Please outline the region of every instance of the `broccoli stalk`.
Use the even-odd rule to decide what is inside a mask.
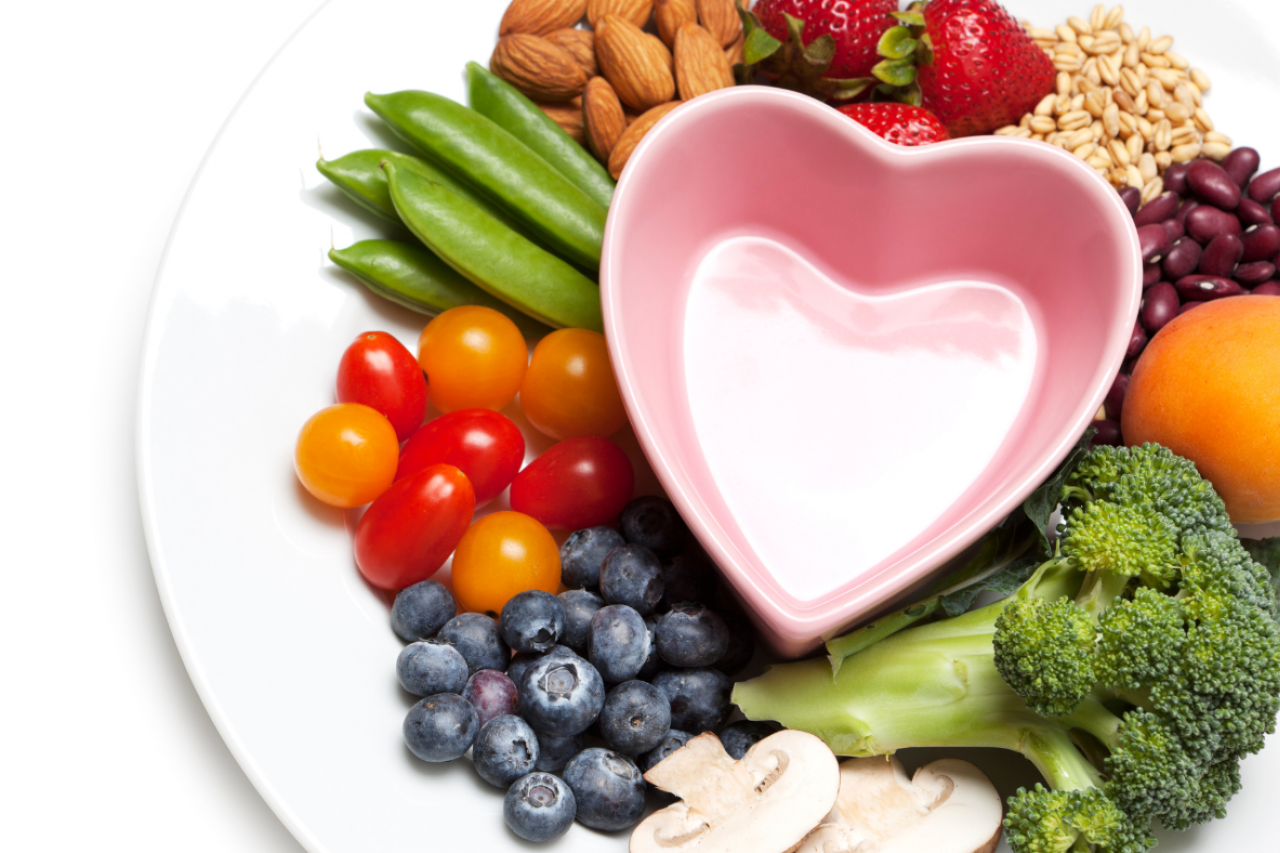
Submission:
[[[1022,544],[1040,537],[1036,522],[1003,524],[977,557],[1026,579],[1001,601],[945,618],[943,602],[967,584],[987,588],[993,575],[974,563],[943,583],[941,592],[829,645],[833,666],[820,659],[782,665],[735,687],[734,700],[750,719],[771,719],[821,736],[838,754],[869,757],[917,746],[992,747],[1016,750],[1034,763],[1048,784],[1011,797],[1006,825],[1010,842],[1017,853],[1065,853],[1069,850],[1140,853],[1149,847],[1151,818],[1180,829],[1225,814],[1225,803],[1239,787],[1238,761],[1261,747],[1280,709],[1280,633],[1270,576],[1238,543],[1221,501],[1191,464],[1156,445],[1135,449],[1099,448],[1073,458],[1072,469],[1052,483],[1065,511],[1057,548],[1037,566],[1021,567]]]

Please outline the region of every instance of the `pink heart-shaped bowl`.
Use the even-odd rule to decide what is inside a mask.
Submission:
[[[915,149],[892,146],[829,107],[800,95],[763,87],[742,87],[699,97],[662,120],[637,148],[617,188],[606,229],[601,280],[606,332],[622,395],[645,452],[677,507],[779,654],[796,656],[910,593],[1019,504],[1057,465],[1094,417],[1125,355],[1140,301],[1142,264],[1133,223],[1118,195],[1081,160],[1053,146],[1006,138],[972,138]]]

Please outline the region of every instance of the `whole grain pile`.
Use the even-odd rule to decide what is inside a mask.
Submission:
[[[1036,139],[1067,149],[1091,165],[1116,188],[1130,186],[1140,189],[1144,204],[1163,193],[1163,175],[1170,165],[1204,157],[1220,161],[1231,151],[1232,139],[1218,132],[1203,105],[1203,96],[1210,88],[1210,79],[1173,50],[1172,36],[1153,38],[1148,27],[1136,32],[1124,20],[1124,8],[1096,5],[1087,21],[1075,16],[1051,30],[1022,23],[1034,41],[1049,55],[1058,71],[1055,93],[1048,95],[1016,125],[1000,128],[996,134]]]

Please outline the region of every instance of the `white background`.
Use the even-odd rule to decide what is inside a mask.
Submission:
[[[0,282],[5,301],[0,314],[0,434],[3,438],[0,499],[5,544],[0,569],[0,851],[128,850],[132,853],[219,851],[297,853],[302,850],[253,788],[225,747],[193,689],[174,645],[157,596],[139,519],[134,468],[134,413],[145,312],[165,240],[188,185],[214,136],[254,77],[321,0],[120,1],[110,2],[5,2],[0,17]]]

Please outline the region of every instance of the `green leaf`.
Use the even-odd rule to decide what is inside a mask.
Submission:
[[[803,34],[805,26],[805,22],[800,19],[784,13],[784,17],[786,21],[789,39],[803,46]]]
[[[877,48],[880,55],[889,59],[905,59],[914,53],[918,43],[912,36],[910,30],[905,27],[892,27],[887,29],[880,39]]]
[[[814,40],[804,50],[804,59],[807,64],[816,69],[821,73],[826,71],[834,58],[836,48],[835,41],[832,35],[827,33]]]
[[[877,82],[871,78],[861,78],[833,79],[821,78],[817,84],[817,88],[828,100],[837,101],[847,101],[859,96]]]
[[[763,28],[752,30],[746,38],[744,44],[744,62],[748,65],[756,64],[776,53],[782,46],[782,42],[768,34]]]
[[[903,12],[893,12],[889,14],[901,23],[909,27],[913,26],[922,27],[926,25],[922,14],[909,11]]]
[[[1083,435],[1054,474],[1028,496],[1023,505],[1026,515],[1037,527],[1044,539],[1045,553],[1052,554],[1053,543],[1048,530],[1050,517],[1059,505],[1065,484],[1089,450],[1096,430],[1089,428]]]
[[[892,86],[907,86],[915,82],[916,76],[916,68],[909,60],[884,60],[873,67],[872,72],[877,79]]]

